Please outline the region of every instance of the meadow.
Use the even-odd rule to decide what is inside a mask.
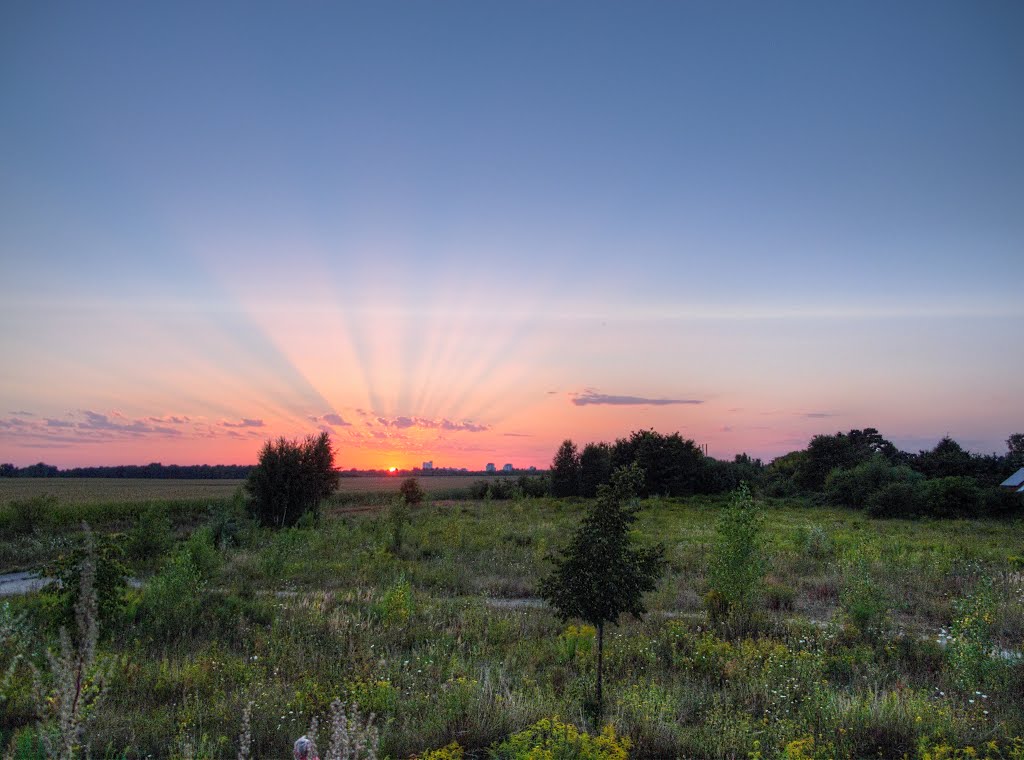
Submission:
[[[102,545],[115,546],[142,588],[126,589],[101,624],[100,653],[110,672],[86,733],[95,757],[235,758],[247,704],[251,704],[252,757],[284,757],[315,714],[323,719],[336,696],[376,716],[382,757],[408,758],[457,743],[468,757],[485,757],[509,737],[548,717],[594,732],[583,709],[594,681],[594,630],[578,621],[563,621],[535,597],[536,582],[551,568],[547,558],[567,541],[588,503],[581,499],[520,498],[507,501],[431,499],[405,516],[389,493],[339,494],[315,522],[275,533],[242,519],[237,499],[82,504]],[[767,567],[756,614],[739,629],[710,620],[704,600],[719,516],[729,498],[646,499],[636,530],[637,541],[665,543],[668,569],[642,620],[624,620],[606,636],[605,720],[618,738],[629,738],[631,757],[757,758],[864,757],[1024,757],[1024,579],[1024,521],[889,521],[790,500],[760,500]],[[40,757],[29,669],[9,666],[17,652],[46,672],[43,644],[55,647],[61,607],[54,594],[8,599],[0,620],[0,673],[9,673],[0,707],[0,746],[20,758]],[[65,508],[50,501],[29,523],[9,520],[0,540],[0,567],[39,567],[79,543],[77,523],[51,516]]]
[[[63,504],[141,503],[163,500],[227,500],[245,481],[226,479],[179,479],[77,478],[0,478],[0,507],[18,501],[51,494]],[[338,498],[342,498],[347,494],[368,494],[397,493],[404,475],[387,476],[344,477],[339,480]],[[456,475],[419,478],[420,485],[430,494],[467,490],[472,482],[479,480],[482,476]]]

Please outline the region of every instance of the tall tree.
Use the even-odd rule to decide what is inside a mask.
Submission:
[[[578,496],[580,492],[580,460],[577,448],[571,439],[566,439],[556,453],[552,463],[550,475],[552,496],[559,497]]]
[[[677,432],[667,435],[651,430],[634,431],[628,439],[618,439],[612,450],[612,463],[615,468],[634,463],[646,474],[639,492],[640,496],[663,495],[676,496],[693,494],[697,491],[704,462],[704,456],[693,440],[685,439]]]
[[[629,614],[639,619],[646,611],[643,601],[644,594],[655,589],[665,567],[664,546],[640,547],[635,545],[630,534],[638,509],[635,498],[643,479],[643,472],[634,464],[614,471],[610,484],[600,486],[596,500],[568,545],[554,562],[554,571],[540,582],[539,594],[555,608],[563,619],[578,618],[596,626],[598,646],[596,693],[597,714],[601,715],[603,700],[603,636],[606,623],[617,624],[621,614]]]
[[[580,495],[587,497],[593,497],[597,495],[597,491],[599,486],[608,482],[611,475],[611,449],[608,443],[592,443],[587,443],[580,455]]]
[[[1014,471],[1019,468],[1024,466],[1024,433],[1012,433],[1006,441],[1008,449],[1007,459],[1009,465]]]

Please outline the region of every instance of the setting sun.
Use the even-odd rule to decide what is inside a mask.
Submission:
[[[388,472],[390,473],[394,473],[397,471],[397,467],[393,466],[392,466],[388,468]]]

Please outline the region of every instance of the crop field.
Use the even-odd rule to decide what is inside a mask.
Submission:
[[[251,758],[285,757],[315,715],[323,722],[335,697],[376,716],[381,757],[408,758],[449,746],[449,757],[482,758],[538,721],[555,719],[595,734],[586,707],[594,686],[595,631],[578,619],[562,620],[537,597],[537,583],[551,568],[549,557],[567,542],[589,504],[587,500],[428,501],[404,514],[392,506],[362,511],[326,510],[318,524],[280,531],[259,528],[228,512],[171,518],[157,510],[120,513],[116,525],[96,527],[97,540],[116,546],[141,587],[129,588],[101,622],[100,657],[110,670],[86,731],[95,758],[232,758],[237,756],[246,705],[251,704]],[[640,621],[625,617],[605,634],[605,724],[633,758],[1024,758],[1024,567],[1024,520],[875,520],[855,512],[777,500],[759,501],[764,568],[753,614],[739,626],[716,619],[707,596],[726,497],[645,500],[634,536],[641,543],[663,542],[669,564]],[[43,645],[55,648],[60,605],[42,593],[12,599],[0,617],[0,676],[10,671],[0,704],[0,749],[20,758],[40,758],[36,716],[40,715],[27,662],[47,674]],[[0,551],[45,558],[54,543],[70,548],[82,538],[66,526],[56,533],[38,527],[0,535]]]
[[[114,478],[0,478],[0,505],[50,494],[65,504],[116,503],[137,503],[168,500],[216,500],[229,499],[244,480],[230,480],[118,479]],[[340,479],[339,495],[343,497],[351,494],[370,493],[396,493],[405,475],[374,477],[344,477]],[[435,493],[468,489],[471,483],[483,477],[453,475],[418,478],[426,493]],[[493,479],[503,476],[488,476]]]

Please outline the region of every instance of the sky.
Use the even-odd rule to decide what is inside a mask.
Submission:
[[[1024,429],[1024,95],[1024,4],[989,0],[974,2],[389,2],[0,3],[0,460],[18,464],[253,463],[267,438],[331,432],[339,467],[547,466],[561,440],[610,441],[640,429],[680,432],[722,459],[743,451],[767,459],[805,446],[812,435],[873,426],[906,451],[930,448],[947,433],[977,453],[1004,452],[1007,435]]]

